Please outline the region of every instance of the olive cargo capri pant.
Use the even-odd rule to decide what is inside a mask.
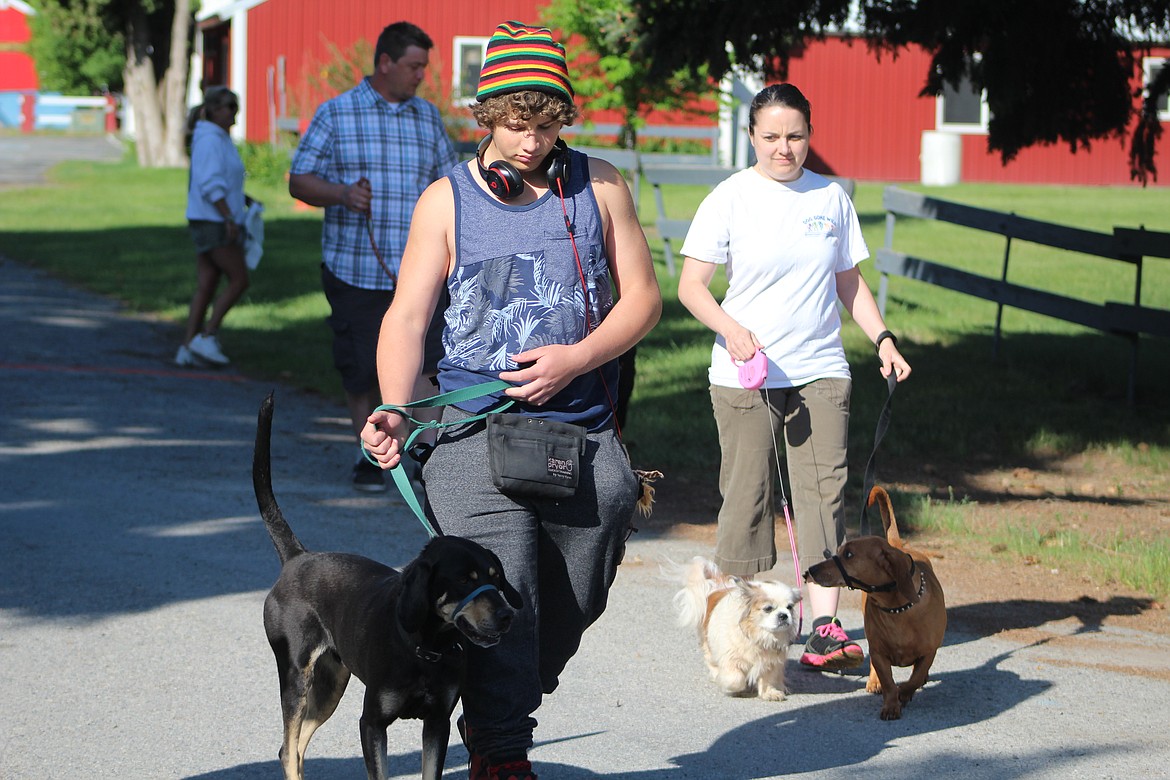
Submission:
[[[826,377],[798,387],[749,390],[711,385],[710,392],[721,452],[719,486],[723,501],[718,520],[715,561],[728,574],[751,575],[771,569],[776,564],[774,484],[778,474],[776,448],[783,441],[798,548],[802,569],[823,559],[825,549],[833,554],[845,537],[844,490],[847,478],[847,446],[851,379]]]

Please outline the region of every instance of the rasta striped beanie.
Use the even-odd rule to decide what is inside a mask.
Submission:
[[[572,102],[574,94],[568,75],[565,48],[553,40],[550,29],[510,21],[499,25],[487,43],[485,60],[481,72],[476,98],[480,103],[494,96],[530,90],[544,92]]]

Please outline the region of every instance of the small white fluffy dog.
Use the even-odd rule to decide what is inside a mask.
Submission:
[[[777,581],[765,580],[747,580],[722,573],[713,561],[696,556],[684,569],[684,586],[673,597],[680,625],[696,629],[712,680],[728,695],[739,696],[758,695],[762,700],[781,701],[786,697],[785,670],[788,647],[796,640],[797,630],[792,611],[801,598],[801,592]]]

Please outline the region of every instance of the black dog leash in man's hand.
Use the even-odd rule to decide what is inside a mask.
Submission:
[[[888,395],[878,417],[875,433],[873,449],[865,469],[861,502],[860,535],[865,536],[871,535],[869,520],[867,513],[869,495],[874,484],[877,450],[889,426],[892,398],[898,383],[896,370],[892,367],[890,373],[886,378],[888,389]],[[826,557],[832,557],[830,552]]]

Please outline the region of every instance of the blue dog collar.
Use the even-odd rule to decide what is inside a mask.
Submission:
[[[453,614],[457,615],[465,609],[477,596],[486,591],[491,590],[498,590],[495,585],[486,584],[477,588],[460,601]]]

